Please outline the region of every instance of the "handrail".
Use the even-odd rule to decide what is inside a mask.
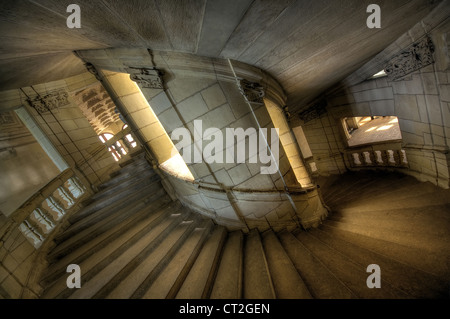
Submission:
[[[180,181],[190,184],[199,189],[203,189],[214,192],[225,193],[228,191],[232,192],[241,193],[268,193],[291,194],[293,195],[298,194],[305,194],[312,191],[318,189],[314,186],[308,187],[292,187],[285,189],[248,189],[240,188],[233,186],[232,187],[228,186],[221,185],[214,183],[206,182],[199,180],[188,180],[175,175],[170,171],[166,169],[162,166],[158,166],[158,169],[165,174]]]

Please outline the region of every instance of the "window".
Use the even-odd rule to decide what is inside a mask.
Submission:
[[[137,144],[134,140],[131,134],[127,134],[125,137],[133,149],[134,148],[138,145]],[[124,130],[129,126],[126,124],[124,124],[122,128],[122,130]]]
[[[402,139],[400,128],[398,122],[398,118],[394,116],[366,116],[362,117],[352,117],[344,118],[342,122],[349,146],[355,146],[378,143],[392,141],[397,141]]]
[[[120,142],[121,141],[117,141],[113,143],[108,147],[108,150],[112,155],[115,161],[119,161],[122,157],[123,156],[127,154],[127,152],[124,147]],[[114,137],[114,135],[113,134],[107,133],[103,133],[99,135],[99,139],[100,139],[102,143],[107,144],[105,143]]]

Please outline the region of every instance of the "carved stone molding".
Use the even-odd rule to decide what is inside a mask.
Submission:
[[[51,92],[44,96],[38,96],[33,99],[29,99],[27,100],[31,107],[35,108],[39,113],[43,113],[54,110],[58,109],[60,107],[70,104],[70,102],[68,99],[69,96],[67,92],[63,90],[59,90]]]
[[[130,68],[134,71],[130,75],[130,79],[139,84],[143,88],[159,89],[163,89],[163,82],[162,77],[163,73],[159,70],[155,68]]]
[[[265,93],[264,89],[259,83],[255,82],[251,82],[247,80],[243,79],[241,79],[238,83],[239,85],[239,89],[241,93],[246,99],[248,102],[252,103],[263,104],[263,99],[265,95]]]
[[[434,47],[431,38],[427,37],[411,45],[406,49],[392,59],[385,68],[384,70],[388,77],[392,80],[397,80],[408,74],[413,72],[430,64],[434,63],[433,55]]]
[[[304,121],[304,123],[308,122],[312,120],[320,117],[321,115],[326,113],[326,106],[327,104],[325,99],[322,100],[314,104],[307,109],[299,113],[298,114],[299,118]]]

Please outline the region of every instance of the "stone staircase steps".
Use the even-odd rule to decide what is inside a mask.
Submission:
[[[366,271],[367,265],[360,264],[348,258],[340,252],[319,240],[315,237],[304,231],[300,231],[296,236],[299,241],[309,250],[332,272],[359,298],[370,299],[403,299],[408,297],[406,293],[398,290],[393,287],[381,276],[381,285],[384,289],[369,289],[366,284],[366,281],[369,274]]]
[[[177,228],[184,230],[179,233],[177,239],[172,243],[167,243],[164,241],[161,246],[160,254],[152,260],[152,267],[148,267],[146,270],[152,269],[143,279],[140,284],[130,297],[134,299],[143,298],[152,285],[181,248],[187,242],[191,242],[189,239],[196,228],[199,226],[200,220],[197,216],[192,215],[190,218],[182,222]],[[156,264],[153,260],[159,261]],[[172,233],[167,236],[172,236]]]
[[[176,212],[182,206],[178,203],[169,203],[164,207],[156,212],[150,205],[110,229],[79,248],[73,251],[48,267],[48,274],[40,283],[45,286],[49,284],[65,273],[67,265],[73,263],[80,264],[85,260],[95,254],[96,258],[101,258],[110,252],[120,247],[126,243],[125,246],[129,245],[141,235],[147,232],[153,227],[164,219],[169,212]]]
[[[114,207],[110,206],[113,202],[115,206],[123,205],[121,206],[126,206],[126,203],[130,201],[130,197],[137,195],[144,187],[154,185],[158,185],[159,177],[155,174],[147,174],[139,177],[130,184],[129,184],[124,188],[119,191],[108,195],[103,196],[98,200],[93,201],[95,202],[84,203],[85,207],[78,212],[69,217],[69,224],[74,224],[97,211],[107,211]]]
[[[189,220],[184,223],[179,220],[172,221],[169,225],[165,224],[163,229],[156,227],[118,257],[113,259],[99,270],[82,288],[75,291],[70,296],[70,298],[101,298],[101,295],[106,294],[113,287],[140,265],[143,260],[155,250],[159,248],[161,243],[165,243],[165,249],[169,246],[173,238],[178,239],[177,235],[182,235],[186,230],[186,224],[192,224],[192,221]],[[185,215],[183,219],[187,217]]]
[[[388,226],[378,225],[375,223],[370,224],[368,223],[355,223],[347,221],[343,222],[330,219],[324,222],[325,224],[334,226],[334,227],[358,234],[368,236],[376,239],[383,240],[399,244],[413,248],[423,249],[432,252],[448,252],[449,248],[448,245],[448,241],[445,241],[446,237],[437,236],[432,233],[426,233],[418,235],[416,232],[408,230],[400,230]]]
[[[217,273],[210,297],[212,299],[238,299],[242,298],[243,272],[243,252],[244,236],[242,232],[239,231],[235,231],[230,233],[224,246]]]
[[[392,260],[400,262],[422,271],[433,275],[440,278],[441,281],[449,280],[448,279],[450,260],[447,261],[438,254],[410,247],[380,239],[358,234],[337,228],[326,223],[319,228],[324,230],[329,234],[336,238],[340,238],[349,242],[357,242],[359,246],[383,255],[388,257]]]
[[[96,254],[92,255],[80,263],[79,265],[83,273],[82,280],[82,284],[89,281],[106,267],[115,262],[126,262],[127,258],[131,259],[146,247],[147,245],[160,236],[164,237],[168,233],[174,228],[183,220],[184,216],[181,213],[175,214],[166,213],[162,220],[159,218],[149,225],[134,234],[129,238],[128,234],[121,236],[117,239],[101,250]],[[59,278],[50,288],[51,293],[48,297],[68,298],[74,290],[67,289],[65,279],[67,275]]]
[[[142,297],[145,299],[162,299],[166,298],[173,299],[176,295],[191,269],[214,225],[211,220],[205,220],[198,227],[194,229],[190,235],[168,263],[159,265],[162,269],[160,274],[155,280],[151,280],[152,284]]]
[[[332,211],[328,219],[315,229],[305,230],[259,231],[253,228],[247,233],[240,231],[229,232],[223,227],[181,205],[180,201],[172,201],[163,188],[158,177],[140,155],[130,161],[107,182],[100,187],[101,191],[92,197],[87,207],[71,217],[72,223],[55,238],[55,247],[48,254],[49,265],[40,282],[45,288],[41,298],[146,299],[193,299],[207,298],[216,299],[307,299],[311,298],[328,299],[377,298],[381,299],[448,298],[450,255],[450,224],[448,192],[394,173],[373,172],[345,174],[339,178],[319,179],[324,197]],[[82,288],[69,290],[66,285],[66,266],[72,263],[78,264],[81,269]],[[367,265],[378,264],[381,269],[381,289],[367,288]]]
[[[65,240],[59,242],[57,247],[49,256],[48,261],[54,261],[61,258],[68,253],[74,250],[98,236],[112,227],[127,219],[127,218],[143,208],[151,204],[154,210],[158,209],[171,200],[166,196],[159,198],[163,193],[162,189],[156,193],[151,193],[147,195],[139,201],[135,202],[131,205],[110,213],[108,216],[95,216],[96,224],[91,217],[87,222],[69,228],[68,232],[73,235],[70,237],[64,236]]]
[[[199,255],[196,259],[194,264],[182,284],[175,297],[178,299],[189,299],[187,298],[199,299],[206,298],[210,296],[212,288],[217,271],[222,250],[227,236],[227,232],[225,228],[221,226],[218,226],[206,241]]]
[[[356,298],[356,296],[330,269],[298,240],[291,232],[283,231],[278,235],[285,250],[293,264],[308,288],[313,298],[326,299],[336,298],[339,299],[347,299]]]
[[[308,233],[327,245],[340,252],[352,260],[361,265],[366,265],[375,264],[379,265],[382,270],[382,277],[396,288],[416,298],[434,298],[439,295],[443,288],[440,283],[439,279],[434,276],[391,259],[385,256],[374,252],[350,242],[337,238],[322,230],[314,229]],[[440,297],[446,297],[441,295]]]
[[[280,242],[274,232],[270,230],[262,234],[263,245],[268,264],[269,272],[273,280],[274,289],[277,298],[286,299],[310,299],[312,297],[306,285]]]
[[[406,231],[416,233],[428,233],[425,235],[421,235],[420,237],[426,236],[439,241],[449,241],[448,234],[450,227],[450,219],[446,219],[441,212],[449,209],[449,205],[431,205],[422,208],[392,209],[369,211],[361,211],[354,209],[344,209],[338,210],[329,215],[329,219],[337,222],[385,228],[387,230],[398,231]],[[407,213],[408,219],[403,218]]]
[[[140,171],[145,171],[154,172],[149,166],[148,162],[144,158],[143,154],[138,155],[140,156],[135,156],[130,160],[124,163],[119,164],[122,168],[118,171],[114,173],[110,174],[110,179],[97,187],[101,191],[107,188],[113,188],[113,187],[121,184],[124,180],[128,179],[133,176],[137,176]]]
[[[276,296],[270,272],[259,232],[255,229],[252,229],[246,238],[244,248],[243,298],[248,299],[271,299],[276,298]]]

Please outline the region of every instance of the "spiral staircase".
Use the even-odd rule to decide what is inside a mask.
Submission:
[[[275,232],[271,230],[263,232],[253,229],[248,232],[230,231],[172,200],[164,190],[159,177],[142,157],[135,157],[107,182],[100,186],[100,190],[76,213],[69,218],[70,225],[54,238],[55,246],[47,255],[48,266],[42,275],[40,283],[44,288],[41,298],[111,299],[160,298],[206,299],[300,299],[309,298],[324,299],[381,298],[385,299],[426,298],[449,298],[450,275],[450,192],[402,174],[378,171],[354,172],[318,180],[323,198],[331,211],[329,218],[315,229]],[[81,288],[67,288],[68,264],[79,264],[81,272]],[[379,265],[381,272],[381,288],[368,288],[366,281],[370,274],[366,268],[371,264]]]

